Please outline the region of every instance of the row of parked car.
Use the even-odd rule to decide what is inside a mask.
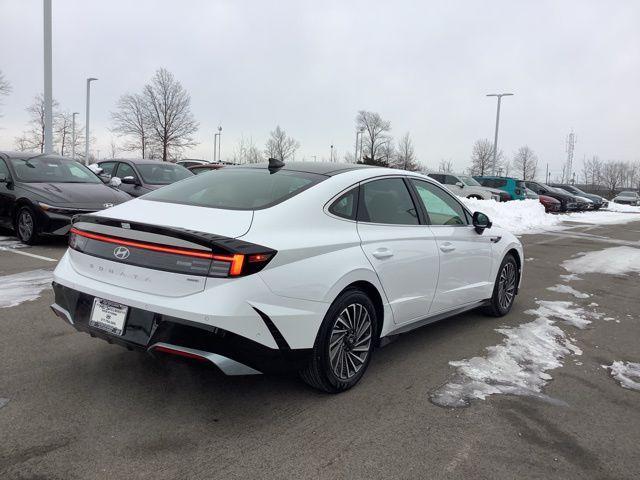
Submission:
[[[481,199],[492,199],[498,201],[523,200],[527,198],[539,200],[547,212],[559,212],[593,210],[608,207],[608,200],[598,195],[590,194],[573,185],[563,184],[555,184],[549,185],[534,181],[523,181],[511,177],[489,176],[475,176],[447,173],[432,173],[428,175],[446,186],[455,194],[460,197]],[[613,200],[618,201],[619,197]]]

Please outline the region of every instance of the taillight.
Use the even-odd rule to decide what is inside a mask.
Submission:
[[[211,251],[197,250],[157,244],[104,235],[72,228],[69,237],[69,247],[80,252],[113,261],[130,264],[147,268],[158,268],[163,270],[194,275],[204,275],[212,277],[239,277],[258,272],[265,267],[274,256],[276,252],[271,250],[260,253],[243,254],[239,253],[218,253]],[[126,252],[113,250],[113,246],[119,246],[126,247]],[[258,251],[262,247],[251,245]]]

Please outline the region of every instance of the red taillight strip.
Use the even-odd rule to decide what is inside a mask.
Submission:
[[[193,257],[202,258],[225,261],[232,262],[230,273],[237,276],[241,271],[244,259],[244,255],[239,254],[229,255],[221,255],[205,252],[201,252],[193,250],[162,246],[153,244],[145,243],[102,235],[79,230],[75,228],[71,228],[70,233],[84,237],[113,244],[129,246],[142,249]]]
[[[200,355],[176,349],[174,349],[160,345],[153,347],[153,351],[156,351],[165,353],[203,361],[208,361],[207,358]]]

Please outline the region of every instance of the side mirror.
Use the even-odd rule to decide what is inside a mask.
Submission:
[[[122,178],[121,181],[124,184],[135,185],[139,185],[139,183],[134,176],[126,176]]]
[[[486,214],[477,211],[473,213],[472,222],[475,229],[478,234],[483,234],[484,230],[492,227],[492,223]]]
[[[4,173],[0,173],[0,183],[8,183],[8,179],[6,174]]]
[[[464,186],[465,186],[463,182],[457,181],[459,182],[457,182],[454,184],[460,188],[464,188]]]

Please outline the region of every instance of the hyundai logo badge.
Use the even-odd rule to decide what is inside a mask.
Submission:
[[[110,208],[114,206],[114,204],[112,203],[104,203],[103,206],[105,208]]]
[[[113,254],[116,258],[120,260],[124,260],[127,259],[130,255],[130,250],[127,248],[123,246],[119,246],[114,249]]]

